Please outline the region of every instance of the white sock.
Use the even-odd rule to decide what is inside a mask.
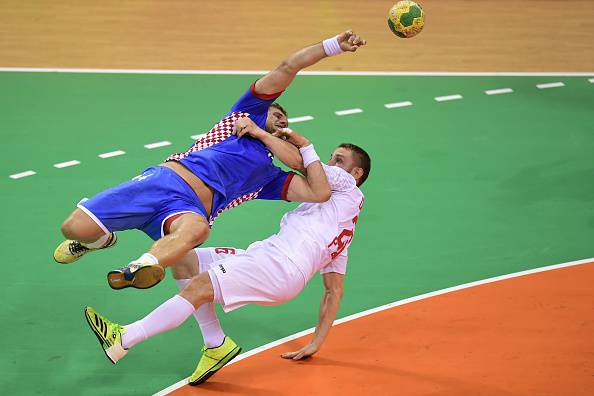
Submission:
[[[142,319],[124,327],[126,331],[122,336],[122,346],[127,349],[155,335],[175,328],[182,324],[195,310],[194,306],[187,300],[179,295],[174,296],[158,307]]]
[[[111,234],[105,234],[95,241],[90,243],[84,243],[84,247],[85,246],[92,249],[100,248],[104,246],[107,242]]]
[[[153,255],[149,253],[144,253],[144,254],[134,261],[135,262],[149,262],[152,264],[156,265],[159,263],[157,258]]]
[[[207,348],[218,347],[224,342],[225,336],[215,311],[214,303],[205,303],[196,310],[193,314],[200,328],[204,342]],[[191,280],[189,279],[175,279],[179,289],[182,291]]]

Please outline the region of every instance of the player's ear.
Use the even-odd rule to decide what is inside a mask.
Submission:
[[[359,167],[354,167],[350,172],[351,174],[357,181],[363,176],[364,172],[363,168]]]

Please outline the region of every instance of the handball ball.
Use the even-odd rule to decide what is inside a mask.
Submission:
[[[397,37],[404,38],[411,38],[420,33],[424,26],[424,12],[421,6],[412,1],[399,1],[389,10],[387,22],[391,30]]]

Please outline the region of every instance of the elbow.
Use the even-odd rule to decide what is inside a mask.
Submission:
[[[328,201],[331,197],[331,192],[330,188],[328,188],[323,191],[320,192],[316,197],[316,202],[318,203],[322,203]]]
[[[282,72],[286,74],[296,74],[299,70],[296,65],[292,64],[292,63],[289,59],[285,59],[277,68],[277,70]]]

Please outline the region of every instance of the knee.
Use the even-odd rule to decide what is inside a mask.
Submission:
[[[183,235],[190,249],[194,248],[202,244],[208,239],[210,231],[209,226],[203,223],[198,223],[187,232],[184,232]]]
[[[61,227],[61,231],[64,236],[68,239],[78,239],[77,229],[76,222],[71,214],[65,221],[64,221]]]
[[[207,273],[202,273],[193,277],[190,282],[182,291],[180,295],[192,303],[196,308],[205,303],[214,301],[214,293],[210,277]]]
[[[193,248],[179,261],[171,267],[173,277],[178,280],[181,279],[190,279],[200,273],[198,256]]]
[[[92,241],[104,235],[105,233],[91,218],[79,209],[76,209],[63,223],[61,227],[61,232],[67,239],[80,240],[88,240]]]

